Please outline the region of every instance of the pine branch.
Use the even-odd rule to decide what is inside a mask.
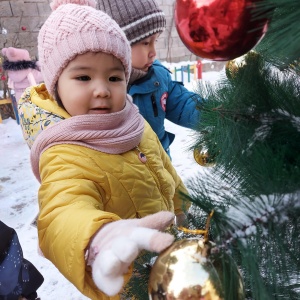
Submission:
[[[273,11],[268,30],[265,36],[256,49],[259,52],[269,61],[281,68],[294,67],[299,72],[299,63],[300,33],[298,29],[300,28],[300,17],[299,19],[300,3],[298,0],[263,0],[258,3],[258,13],[268,10]]]
[[[299,291],[296,284],[300,278],[300,261],[298,257],[298,250],[300,245],[299,224],[300,219],[299,190],[295,193],[282,195],[277,194],[271,195],[262,195],[258,197],[253,197],[246,195],[234,184],[224,183],[215,174],[207,180],[203,179],[201,184],[196,184],[193,179],[188,186],[192,191],[190,200],[194,203],[195,209],[192,209],[192,215],[189,228],[203,228],[205,221],[205,215],[209,214],[212,208],[215,211],[211,222],[210,237],[216,244],[213,254],[212,260],[229,253],[238,265],[243,274],[245,285],[249,299],[276,299],[275,295],[285,295],[286,299],[297,299]],[[233,282],[227,282],[226,276],[231,278],[232,274],[227,271],[223,285],[228,289],[227,285]],[[224,262],[224,267],[228,266]]]
[[[300,146],[299,125],[300,117],[299,96],[300,92],[298,76],[292,72],[283,73],[270,64],[264,61],[260,55],[250,52],[245,58],[243,64],[239,65],[232,71],[227,71],[227,78],[223,78],[217,85],[199,84],[198,93],[208,101],[202,105],[201,121],[198,125],[198,136],[194,146],[198,148],[205,147],[210,155],[216,158],[217,166],[214,168],[225,175],[229,173],[231,178],[237,177],[242,189],[248,189],[250,193],[258,194],[279,192],[291,192],[297,190],[300,176]]]

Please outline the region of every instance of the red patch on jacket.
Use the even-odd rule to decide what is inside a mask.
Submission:
[[[165,91],[161,97],[160,101],[162,109],[165,111],[166,111],[166,102],[168,97],[168,93],[166,92]]]

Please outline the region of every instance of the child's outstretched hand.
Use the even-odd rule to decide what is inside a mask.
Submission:
[[[88,264],[92,266],[92,270],[93,280],[99,289],[109,296],[113,296],[119,293],[122,288],[124,283],[123,274],[127,273],[128,268],[137,257],[139,253],[142,249],[155,252],[160,252],[172,244],[174,237],[170,234],[161,232],[158,230],[164,230],[174,221],[174,213],[163,211],[145,217],[140,219],[134,219],[122,220],[109,223],[103,226],[95,236],[92,241],[89,250]]]

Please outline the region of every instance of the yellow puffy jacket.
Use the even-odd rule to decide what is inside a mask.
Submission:
[[[86,265],[85,252],[93,235],[106,223],[121,219],[138,218],[164,210],[173,211],[178,214],[182,211],[185,204],[180,198],[180,192],[187,193],[186,189],[154,132],[146,121],[145,130],[138,148],[147,156],[147,162],[142,164],[138,157],[138,150],[134,149],[125,153],[116,155],[101,152],[81,146],[64,144],[52,146],[42,153],[39,164],[40,168],[41,184],[38,195],[40,211],[38,222],[38,233],[40,247],[45,257],[52,261],[62,274],[78,288],[83,294],[92,299],[119,299],[118,295],[110,298],[97,289],[92,280],[90,267]],[[64,116],[60,113],[62,109],[47,95],[44,84],[25,91],[19,103],[19,108],[24,137],[30,143],[34,141],[34,135],[47,125],[67,117],[64,110]],[[125,277],[126,283],[130,276],[130,271]],[[39,115],[29,112],[38,111]]]

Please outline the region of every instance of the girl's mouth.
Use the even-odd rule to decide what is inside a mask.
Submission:
[[[91,114],[107,114],[111,111],[107,108],[92,108],[90,111]]]

